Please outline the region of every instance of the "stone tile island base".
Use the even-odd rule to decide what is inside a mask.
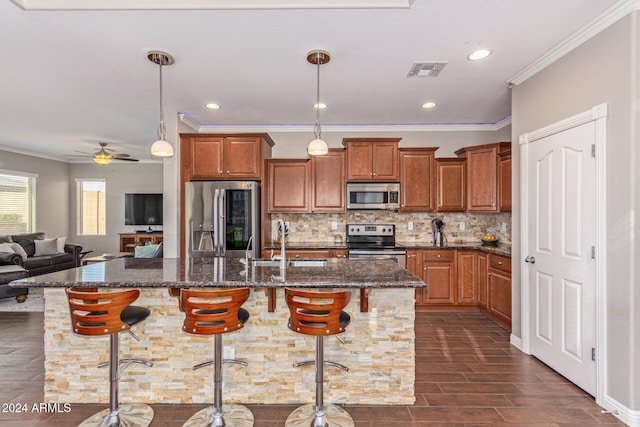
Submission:
[[[414,387],[415,376],[414,289],[370,289],[369,312],[359,312],[359,290],[353,290],[352,299],[346,310],[353,318],[342,337],[344,344],[334,337],[325,338],[325,359],[348,365],[349,373],[329,366],[325,368],[325,402],[342,404],[409,405],[415,402]],[[246,360],[250,365],[225,364],[223,370],[225,402],[257,404],[297,404],[315,402],[315,369],[314,365],[295,367],[296,362],[314,359],[315,337],[298,335],[287,328],[288,311],[282,289],[277,289],[277,310],[269,314],[264,289],[252,289],[250,297],[244,305],[251,317],[243,329],[224,335],[225,357]],[[120,335],[120,354],[122,358],[144,358],[154,363],[153,367],[134,364],[122,372],[119,386],[121,403],[211,403],[213,399],[213,367],[208,367],[193,371],[192,365],[213,359],[213,336],[192,336],[181,331],[184,314],[179,312],[177,299],[168,295],[167,289],[142,288],[140,298],[133,304],[151,308],[151,316],[134,327],[134,332],[142,339],[139,343],[126,333]],[[49,402],[72,403],[108,403],[109,391],[108,368],[97,368],[97,364],[108,360],[109,337],[79,337],[71,332],[69,311],[63,289],[45,289],[45,400]]]

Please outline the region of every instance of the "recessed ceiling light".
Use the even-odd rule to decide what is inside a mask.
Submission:
[[[324,109],[327,108],[327,105],[323,103],[318,103],[320,104],[314,104],[314,108],[320,109]]]
[[[425,109],[431,109],[435,108],[437,104],[434,102],[427,102],[423,104],[422,103],[422,108]]]
[[[206,108],[214,110],[220,109],[222,107],[218,104],[214,103],[207,103],[205,106]]]
[[[492,53],[491,50],[485,49],[480,49],[470,54],[467,58],[472,61],[479,60],[483,59],[487,57]]]

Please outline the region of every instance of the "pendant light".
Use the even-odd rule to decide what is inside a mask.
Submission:
[[[315,50],[308,53],[307,58],[308,62],[317,66],[317,96],[315,108],[316,108],[316,119],[314,127],[314,139],[309,144],[307,150],[309,155],[312,156],[326,155],[328,152],[328,147],[326,142],[321,139],[320,112],[320,65],[328,63],[330,60],[330,56],[328,52],[321,50]]]
[[[158,65],[159,65],[160,109],[160,123],[158,129],[158,135],[159,139],[152,144],[151,149],[151,155],[159,157],[171,157],[175,154],[172,145],[165,140],[166,130],[164,121],[163,102],[163,91],[162,68],[164,66],[172,65],[174,63],[174,59],[170,54],[159,51],[150,51],[147,55],[148,60]]]

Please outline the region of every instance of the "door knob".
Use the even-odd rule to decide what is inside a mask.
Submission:
[[[535,264],[535,258],[532,256],[528,256],[525,258],[525,262],[533,264]]]

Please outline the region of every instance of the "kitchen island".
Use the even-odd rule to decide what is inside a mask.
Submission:
[[[212,337],[187,335],[181,331],[184,314],[179,311],[177,299],[168,295],[167,287],[249,287],[253,289],[244,307],[250,312],[250,319],[242,330],[224,336],[225,357],[248,360],[249,366],[225,365],[225,399],[231,402],[277,404],[300,404],[314,401],[314,366],[294,367],[297,362],[313,359],[315,340],[292,332],[287,328],[288,310],[282,297],[277,298],[276,311],[268,312],[265,290],[273,289],[282,294],[284,287],[337,288],[369,289],[369,312],[359,312],[358,292],[354,292],[347,309],[353,321],[340,336],[345,344],[334,338],[326,339],[325,358],[347,365],[349,372],[329,368],[326,372],[325,395],[328,402],[344,404],[377,404],[408,405],[414,402],[415,359],[414,308],[414,288],[426,286],[422,281],[392,261],[352,261],[331,258],[322,266],[289,266],[283,270],[272,266],[249,266],[237,259],[214,258],[192,259],[149,259],[123,258],[13,282],[12,287],[45,287],[45,401],[50,402],[108,402],[108,371],[97,368],[97,364],[108,359],[108,337],[86,338],[71,333],[69,313],[64,291],[65,287],[108,288],[141,288],[141,296],[134,304],[151,308],[151,316],[134,328],[142,340],[138,342],[125,334],[121,339],[120,353],[125,357],[146,358],[155,364],[152,368],[132,364],[123,375],[120,384],[121,402],[166,403],[211,403],[213,396],[212,372],[206,370],[192,371],[192,366],[212,358]]]

